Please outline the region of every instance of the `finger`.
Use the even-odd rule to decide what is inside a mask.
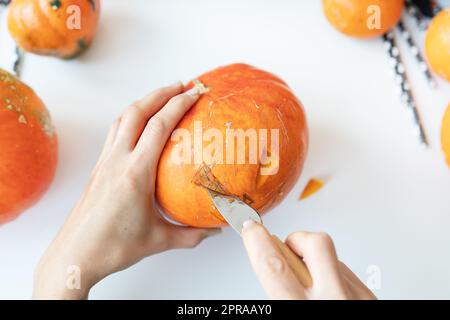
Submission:
[[[133,150],[137,141],[150,117],[160,110],[171,98],[183,91],[184,87],[181,82],[177,82],[170,86],[161,88],[151,93],[142,99],[135,102],[125,109],[123,114],[120,128],[117,136],[116,145],[127,150]]]
[[[152,166],[150,169],[155,169],[162,151],[168,139],[178,123],[184,115],[194,104],[198,99],[200,95],[200,91],[196,86],[188,91],[174,97],[157,113],[149,120],[138,142],[135,150],[137,155],[141,156],[145,155],[145,162]]]
[[[330,284],[342,285],[336,251],[332,240],[328,234],[321,233],[297,232],[288,236],[286,243],[296,254],[302,257],[311,274],[313,281],[313,286],[321,288],[330,287]]]
[[[350,268],[346,266],[343,262],[339,261],[339,268],[348,285],[354,293],[357,298],[362,299],[376,299],[376,297],[370,289],[356,276]]]
[[[299,282],[290,268],[286,260],[275,243],[273,242],[270,234],[262,225],[248,220],[244,225],[242,232],[242,238],[252,266],[263,288],[271,299],[305,299],[305,290]]]
[[[221,233],[222,229],[208,229],[188,227],[178,226],[167,222],[165,226],[167,236],[168,240],[168,249],[183,248],[193,248],[200,244],[203,240],[207,238]]]

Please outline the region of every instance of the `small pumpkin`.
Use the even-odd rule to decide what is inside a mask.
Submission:
[[[42,102],[32,89],[4,70],[0,69],[0,225],[13,219],[40,199],[47,189],[54,177],[58,156],[58,146],[57,137],[48,112]]]
[[[401,16],[404,6],[404,0],[322,0],[323,8],[326,18],[335,29],[348,36],[358,38],[371,38],[381,36],[395,26],[398,22]],[[376,24],[378,19],[379,25]]]
[[[450,81],[450,8],[447,8],[434,17],[426,33],[425,46],[425,51],[427,60],[432,70],[437,74],[448,81]]]
[[[37,54],[54,56],[65,59],[75,58],[87,49],[90,45],[93,39],[98,25],[100,10],[100,0],[13,0],[9,7],[8,20],[9,31],[16,42],[23,50]]]
[[[237,196],[262,214],[273,208],[284,199],[296,182],[302,170],[308,147],[308,132],[306,118],[302,104],[283,80],[268,72],[243,64],[234,64],[218,68],[203,75],[187,87],[195,85],[205,92],[179,123],[171,138],[167,143],[160,158],[157,177],[156,195],[161,208],[173,219],[184,224],[197,227],[215,227],[227,225],[209,197],[208,189],[221,193]]]

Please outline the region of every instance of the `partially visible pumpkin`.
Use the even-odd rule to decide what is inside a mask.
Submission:
[[[425,46],[425,51],[427,60],[432,70],[440,76],[450,82],[450,8],[447,8],[434,17],[426,33]]]
[[[221,193],[238,196],[261,214],[266,212],[283,200],[296,182],[302,170],[308,147],[308,133],[305,113],[301,103],[284,81],[270,73],[244,64],[234,64],[216,69],[201,76],[194,83],[205,91],[198,101],[179,123],[172,139],[168,141],[160,158],[157,177],[156,193],[158,201],[163,210],[173,219],[184,224],[197,227],[215,227],[227,225],[213,204],[208,194],[208,188]],[[254,133],[254,143],[259,137],[258,148],[253,143],[255,153],[266,155],[271,158],[259,157],[252,163],[250,155],[250,133]],[[240,129],[244,132],[248,132],[249,136],[239,144],[238,139],[226,134]],[[181,146],[185,146],[185,161],[174,161]],[[190,135],[192,139],[177,140],[176,136],[177,132],[186,136]],[[261,141],[264,135],[267,129],[267,149]],[[272,141],[278,141],[278,151],[272,146]],[[221,146],[214,149],[209,147],[218,142]],[[227,161],[228,155],[235,163]],[[203,139],[198,130],[203,130]],[[244,161],[239,162],[239,153]],[[188,87],[195,85],[191,83]]]
[[[371,38],[383,35],[397,24],[401,16],[404,6],[404,0],[322,0],[323,8],[326,17],[333,27],[345,35],[358,38]],[[378,26],[376,22],[380,22]]]
[[[4,70],[0,69],[0,225],[13,219],[40,199],[49,186],[54,176],[58,157],[58,147],[57,138],[49,114],[41,100],[35,94],[32,89]]]
[[[60,58],[67,59],[75,58],[88,48],[94,37],[98,24],[100,9],[100,0],[13,0],[9,7],[8,20],[8,25],[10,33],[18,45],[26,51],[38,54],[55,56]]]

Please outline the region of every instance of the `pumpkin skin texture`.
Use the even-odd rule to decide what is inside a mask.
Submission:
[[[279,152],[270,163],[263,165],[260,160],[253,162],[249,161],[249,140],[244,144],[239,144],[235,138],[235,158],[239,150],[245,149],[245,160],[243,164],[237,161],[233,164],[225,160],[221,163],[207,157],[201,159],[205,162],[194,161],[179,164],[173,161],[172,154],[180,141],[169,139],[160,158],[156,182],[156,196],[161,207],[170,218],[182,224],[197,227],[219,227],[228,225],[215,207],[204,184],[200,185],[195,181],[199,174],[199,169],[206,165],[216,180],[228,194],[238,196],[261,214],[266,212],[281,202],[297,181],[303,167],[308,147],[308,135],[307,124],[302,104],[282,80],[269,73],[244,64],[233,64],[216,69],[197,78],[208,89],[179,123],[176,129],[186,129],[194,136],[195,123],[201,121],[201,126],[204,132],[211,128],[218,129],[223,137],[227,137],[227,128],[237,129],[268,129],[267,150],[271,151],[271,129],[277,129],[279,133]],[[272,175],[261,175],[261,167],[276,167]],[[195,158],[195,138],[192,138],[189,145],[193,151],[192,157]],[[203,150],[214,141],[203,139],[202,142]],[[226,159],[228,140],[223,145],[224,155],[222,159]],[[186,87],[193,87],[192,83]]]
[[[427,31],[425,42],[425,51],[428,62],[433,71],[446,80],[450,82],[450,8],[441,11],[438,15],[434,17]]]
[[[31,89],[6,71],[0,69],[0,225],[13,219],[40,199],[49,186],[54,177],[58,156],[58,141],[49,114],[42,102]]]
[[[380,36],[387,32],[397,24],[401,16],[404,6],[404,0],[322,0],[323,8],[326,17],[330,23],[335,29],[348,36],[358,38],[372,38]],[[368,12],[368,8],[373,5],[380,7],[380,18],[381,24],[379,29],[369,29],[367,25],[367,20],[373,14],[372,10]]]
[[[94,37],[98,25],[100,10],[100,0],[13,0],[9,7],[8,20],[8,25],[10,33],[16,42],[23,50],[37,54],[53,56],[65,59],[71,59],[77,57],[89,47]],[[79,16],[80,28],[74,28],[73,22],[75,16]],[[79,11],[74,11],[74,8],[79,8]]]

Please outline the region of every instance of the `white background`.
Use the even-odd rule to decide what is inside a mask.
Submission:
[[[78,60],[70,62],[27,54],[22,79],[33,87],[51,111],[60,138],[60,159],[55,181],[44,199],[14,222],[0,227],[0,298],[29,298],[31,294],[33,268],[78,198],[95,163],[110,124],[129,103],[153,89],[179,79],[186,81],[218,66],[236,62],[245,62],[273,72],[288,82],[305,106],[310,126],[311,146],[304,172],[297,185],[282,204],[265,217],[265,223],[272,232],[282,237],[296,230],[326,231],[334,237],[340,257],[365,281],[368,277],[367,268],[373,264],[381,268],[381,289],[375,291],[380,298],[450,298],[450,171],[445,165],[439,142],[441,118],[450,98],[449,85],[439,80],[439,90],[430,90],[413,59],[407,59],[409,71],[431,145],[427,151],[422,149],[412,132],[412,122],[400,102],[381,40],[363,41],[346,38],[332,29],[323,16],[320,1],[202,0],[134,0],[130,1],[108,0],[103,2],[100,28],[92,48]],[[222,235],[206,241],[194,250],[169,252],[148,258],[128,270],[107,278],[92,290],[91,298],[265,298],[264,294],[251,270],[239,237],[228,228]],[[13,47],[3,18],[0,25],[0,67],[9,68],[13,57]],[[296,199],[310,177],[328,176],[326,188],[306,201],[300,202]]]

